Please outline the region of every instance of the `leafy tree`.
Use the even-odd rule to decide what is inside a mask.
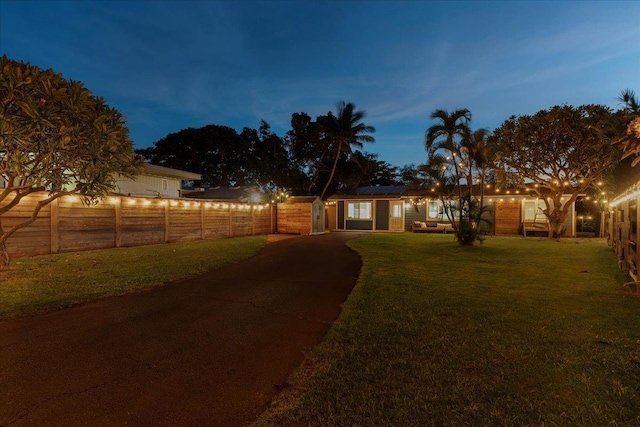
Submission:
[[[343,154],[349,158],[352,153],[352,145],[356,147],[361,148],[365,142],[373,143],[375,140],[370,134],[375,132],[375,128],[364,124],[360,121],[365,117],[365,111],[355,111],[355,104],[342,101],[337,104],[337,115],[330,112],[326,115],[318,118],[318,122],[322,130],[327,136],[331,153],[334,159],[328,179],[321,193],[320,198],[323,199],[334,177],[339,160]]]
[[[251,146],[251,153],[248,160],[247,169],[248,176],[255,183],[259,185],[265,190],[273,191],[290,188],[292,175],[290,158],[283,139],[271,131],[270,125],[262,120],[258,131],[248,128],[244,128],[240,136]]]
[[[291,128],[284,137],[291,163],[290,168],[292,174],[295,178],[292,183],[292,190],[298,194],[317,194],[319,190],[319,177],[324,171],[328,172],[327,159],[329,152],[329,145],[324,133],[321,129],[317,119],[313,120],[305,113],[293,113],[291,119]]]
[[[618,161],[620,157],[619,151],[611,142],[616,135],[614,116],[609,108],[597,105],[585,105],[580,107],[566,106],[555,106],[547,110],[540,111],[532,116],[511,117],[493,132],[492,141],[500,146],[500,179],[503,183],[508,179],[531,192],[535,196],[544,200],[545,206],[544,213],[548,218],[550,226],[549,237],[556,237],[560,235],[561,227],[573,202]]]
[[[29,63],[20,62],[1,56],[0,61],[0,175],[6,186],[0,192],[0,269],[7,269],[10,265],[6,245],[7,239],[20,229],[34,222],[42,208],[63,195],[77,194],[88,204],[94,203],[113,190],[115,175],[136,176],[139,163],[134,157],[133,146],[124,118],[118,111],[108,106],[101,97],[96,97],[78,81],[67,80],[52,70],[44,70]],[[5,229],[2,222],[2,215],[19,206],[24,197],[37,191],[47,191],[47,196],[38,202],[30,217]]]
[[[251,153],[251,141],[243,138],[231,127],[212,124],[199,128],[187,128],[176,133],[172,133],[154,143],[152,147],[135,151],[143,156],[151,163],[167,167],[185,170],[201,174],[205,183],[213,186],[228,185],[240,185],[253,182],[247,177],[251,174],[247,170]]]
[[[336,175],[339,189],[353,188],[361,186],[377,186],[399,185],[402,183],[399,176],[398,168],[385,161],[378,160],[378,155],[374,153],[362,152],[357,150],[352,153],[350,160],[343,159],[339,165]]]

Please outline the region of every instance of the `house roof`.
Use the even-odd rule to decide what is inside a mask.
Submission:
[[[337,193],[329,197],[328,200],[347,199],[360,199],[364,197],[378,199],[384,199],[405,198],[409,197],[416,198],[432,198],[436,197],[437,191],[437,187],[428,188],[414,188],[406,186],[370,186],[368,187],[360,187],[344,192]],[[532,197],[534,189],[529,190],[517,188],[499,188],[492,184],[488,184],[485,188],[484,197],[504,197],[508,196],[515,197]],[[479,185],[474,185],[473,194],[479,197],[481,189]],[[571,194],[570,191],[564,194]],[[547,194],[544,190],[542,193]]]
[[[151,175],[184,179],[185,180],[200,180],[202,179],[200,174],[185,171],[152,164],[148,163],[144,163],[144,174]]]
[[[190,198],[196,198],[216,200],[220,200],[242,202],[247,202],[259,203],[263,201],[263,196],[258,186],[237,186],[233,187],[229,186],[219,186],[205,189],[201,191],[197,190],[190,191],[184,190],[183,195]]]
[[[408,186],[367,186],[365,187],[360,187],[344,192],[339,192],[327,198],[330,199],[362,198],[362,196],[376,196],[373,198],[399,198],[405,194]]]

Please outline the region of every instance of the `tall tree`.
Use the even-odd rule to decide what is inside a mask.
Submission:
[[[467,139],[463,141],[463,146],[467,151],[471,164],[471,170],[475,171],[477,177],[476,180],[480,190],[479,213],[481,215],[484,205],[485,184],[489,178],[497,160],[497,147],[489,141],[490,132],[486,129],[478,129],[469,134]],[[473,198],[473,186],[470,191]]]
[[[463,199],[461,180],[465,177],[461,156],[461,150],[463,143],[468,137],[470,133],[469,123],[471,120],[471,112],[467,109],[460,109],[456,110],[450,114],[446,110],[438,109],[431,114],[429,118],[438,120],[438,122],[428,128],[425,137],[425,148],[429,157],[432,157],[435,153],[444,151],[448,154],[446,159],[450,160],[449,164],[453,171],[454,178],[456,178],[458,195],[461,200]]]
[[[291,179],[291,164],[288,152],[283,139],[276,134],[272,132],[269,124],[261,119],[259,130],[257,132],[252,129],[245,128],[241,134],[241,137],[248,140],[252,147],[251,154],[247,166],[249,172],[256,184],[260,185],[263,189],[272,191],[288,189]]]
[[[468,109],[459,109],[450,113],[446,110],[438,109],[431,114],[430,118],[439,121],[427,129],[425,136],[425,148],[429,157],[429,161],[423,170],[436,181],[438,193],[442,200],[455,233],[458,241],[461,245],[472,245],[476,239],[480,239],[478,224],[481,219],[481,212],[472,194],[477,161],[481,159],[479,152],[482,141],[475,141],[469,126],[471,115]],[[480,138],[485,136],[479,133],[474,136]],[[450,191],[455,191],[455,197]]]
[[[511,117],[493,132],[492,141],[500,146],[500,179],[504,182],[507,178],[544,201],[545,205],[544,213],[549,220],[550,228],[549,237],[556,237],[560,235],[561,228],[574,201],[595,181],[600,179],[620,158],[620,153],[616,146],[611,144],[617,133],[611,110],[607,107],[596,105],[585,105],[580,107],[566,106],[555,106],[547,110],[540,111],[532,116]]]
[[[118,174],[133,178],[139,171],[139,162],[135,160],[132,142],[123,116],[116,110],[108,106],[102,98],[93,95],[81,82],[67,80],[60,74],[2,56],[0,60],[0,167],[0,177],[6,185],[0,191],[0,269],[8,269],[9,259],[6,245],[7,239],[17,231],[34,222],[42,208],[63,195],[78,194],[88,204],[94,203],[112,191]],[[30,218],[11,225],[6,229],[3,225],[3,216],[12,209],[20,207],[22,198],[37,191],[47,191],[47,196],[37,202]]]
[[[205,183],[215,186],[224,185],[239,185],[247,183],[250,174],[247,170],[252,147],[251,142],[244,138],[241,138],[233,128],[211,124],[200,128],[187,128],[176,133],[172,133],[154,143],[153,147],[135,151],[143,156],[151,163],[201,174]]]
[[[299,113],[293,113],[291,117],[291,128],[285,136],[285,141],[290,158],[292,174],[295,178],[292,183],[292,191],[298,194],[312,194],[316,191],[319,192],[318,185],[318,179],[325,163],[325,160],[328,154],[328,145],[317,121],[312,120],[310,116],[303,112]]]
[[[375,132],[375,128],[367,125],[361,122],[366,114],[363,110],[355,111],[355,104],[342,101],[337,104],[336,116],[330,112],[325,116],[318,117],[318,122],[325,133],[331,145],[331,152],[334,158],[329,177],[321,193],[320,198],[324,199],[326,192],[333,180],[339,160],[344,153],[348,158],[352,151],[352,146],[362,149],[363,143],[373,143],[375,140],[370,134]]]

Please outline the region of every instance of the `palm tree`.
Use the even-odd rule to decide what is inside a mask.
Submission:
[[[471,112],[467,109],[460,109],[453,111],[450,115],[447,110],[439,109],[430,114],[430,119],[438,119],[439,123],[434,124],[427,129],[425,136],[425,148],[429,157],[433,157],[436,152],[442,150],[448,151],[451,155],[450,157],[454,172],[454,176],[457,183],[458,197],[461,204],[463,200],[462,190],[460,182],[461,174],[459,161],[456,156],[460,159],[462,144],[464,140],[468,139],[470,132],[469,123],[471,119]],[[461,215],[463,206],[461,205]]]
[[[470,159],[479,177],[480,191],[480,208],[484,207],[484,196],[486,179],[490,172],[495,162],[496,152],[495,146],[489,143],[488,138],[491,132],[483,128],[475,131],[469,135],[469,138],[462,142],[466,148]]]
[[[630,89],[624,89],[619,95],[617,99],[624,105],[624,111],[626,115],[633,114],[640,114],[640,105],[634,91]]]
[[[370,134],[375,132],[375,127],[364,125],[361,121],[365,116],[365,111],[355,111],[355,104],[342,101],[337,104],[337,115],[330,112],[325,116],[319,117],[318,121],[330,142],[335,156],[329,178],[322,191],[320,198],[324,199],[325,194],[334,177],[338,162],[343,153],[350,155],[352,152],[352,145],[360,149],[365,142],[374,142],[375,140]]]

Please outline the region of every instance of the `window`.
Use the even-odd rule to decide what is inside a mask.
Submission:
[[[443,212],[442,205],[440,202],[436,201],[430,201],[428,204],[428,219],[442,219],[443,217]]]
[[[162,191],[167,191],[168,189],[168,180],[166,179],[162,179]]]
[[[372,202],[348,202],[347,213],[347,219],[372,220]]]
[[[538,199],[534,200],[526,200],[524,203],[524,221],[546,221],[546,217],[543,212],[546,206],[545,205],[544,200]]]
[[[398,203],[394,203],[393,205],[392,203],[392,215],[390,215],[394,218],[401,218],[402,216],[402,204]]]

